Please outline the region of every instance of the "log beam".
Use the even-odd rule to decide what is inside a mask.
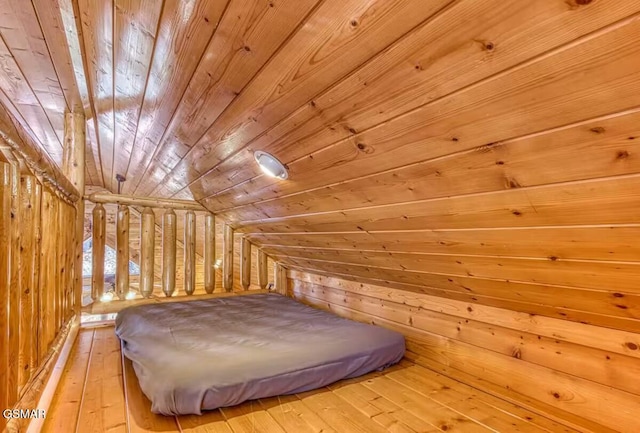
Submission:
[[[130,288],[129,281],[129,228],[130,212],[128,206],[121,204],[118,208],[116,220],[116,294],[119,299],[124,299]]]
[[[177,217],[175,213],[172,209],[167,209],[163,216],[162,238],[163,246],[163,252],[162,287],[164,294],[168,297],[172,296],[175,290],[176,280],[176,245]]]
[[[257,258],[257,268],[258,284],[260,288],[264,290],[267,289],[268,283],[268,269],[267,265],[268,261],[266,253],[262,249],[258,249]]]
[[[92,287],[91,296],[94,301],[102,296],[104,292],[104,271],[106,236],[106,211],[102,204],[97,204],[93,209],[92,246]]]
[[[241,259],[240,266],[241,284],[244,290],[248,290],[250,286],[251,266],[251,244],[247,238],[244,235],[241,241],[240,256]]]
[[[230,225],[226,224],[224,226],[223,249],[223,287],[225,291],[229,292],[233,291],[233,261],[234,239],[234,229]]]
[[[214,292],[215,286],[215,219],[212,213],[205,216],[205,227],[204,250],[204,286],[206,293],[210,294]]]
[[[287,279],[287,271],[285,267],[279,263],[275,263],[275,288],[276,292],[284,296],[288,295],[287,294],[287,288],[288,284]]]
[[[192,295],[195,290],[195,272],[196,262],[195,258],[196,254],[196,215],[192,210],[185,213],[184,230],[184,289],[187,295]]]
[[[140,256],[140,292],[143,297],[148,298],[153,294],[154,286],[154,267],[155,245],[155,215],[152,209],[147,207],[143,211],[141,217],[141,233]]]
[[[84,194],[85,186],[85,174],[86,160],[85,156],[86,142],[85,132],[86,126],[84,113],[65,113],[64,130],[63,167],[63,172],[80,195]],[[75,242],[73,278],[73,295],[72,299],[75,316],[79,319],[82,300],[82,271],[83,249],[84,217],[84,200],[80,199],[75,204],[76,210],[75,233]]]
[[[138,197],[126,195],[106,193],[95,193],[88,196],[87,199],[94,203],[105,203],[156,208],[192,211],[206,211],[206,209],[196,201],[173,199],[158,198],[152,197]]]

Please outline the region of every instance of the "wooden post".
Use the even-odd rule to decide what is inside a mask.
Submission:
[[[268,284],[268,273],[267,262],[268,262],[266,253],[262,249],[258,249],[257,258],[257,266],[258,284],[261,289],[266,289]]]
[[[20,327],[19,332],[20,338],[18,356],[18,375],[19,394],[30,378],[31,366],[31,352],[32,336],[37,333],[34,330],[34,325],[37,321],[37,317],[32,315],[33,296],[36,291],[33,272],[36,253],[35,249],[36,243],[35,200],[36,178],[30,175],[22,175],[20,181],[20,194],[21,198],[20,205],[20,261],[21,267],[20,320]]]
[[[248,290],[250,286],[251,268],[251,244],[247,238],[243,235],[241,242],[240,254],[241,260],[240,264],[241,284],[244,290]]]
[[[19,330],[20,299],[21,285],[20,275],[21,269],[20,256],[19,252],[20,248],[20,232],[21,216],[19,208],[20,206],[20,168],[18,163],[12,163],[10,172],[11,216],[10,243],[11,243],[10,280],[8,304],[1,305],[8,310],[8,345],[0,350],[9,352],[8,375],[7,381],[8,393],[8,403],[10,408],[18,399],[18,373],[19,367],[18,362],[19,340],[20,339]]]
[[[234,229],[229,225],[225,223],[224,227],[223,248],[223,287],[225,291],[229,292],[233,291],[233,265],[234,233]]]
[[[206,293],[210,294],[214,292],[215,286],[215,220],[214,215],[208,213],[205,217],[205,227],[204,250],[204,285]]]
[[[276,292],[285,296],[287,295],[287,275],[286,268],[282,265],[280,263],[276,263],[275,268],[275,280]]]
[[[8,163],[0,162],[0,306],[0,347],[0,390],[0,408],[9,408],[7,388],[8,368],[10,354],[8,333],[9,323],[8,308],[9,302],[11,250],[11,169]],[[5,421],[3,417],[0,421],[0,429],[2,429]]]
[[[32,341],[30,359],[30,376],[33,377],[40,365],[38,354],[39,324],[42,319],[39,315],[39,311],[40,295],[42,290],[40,284],[41,249],[42,241],[42,185],[39,180],[35,183],[34,208],[35,232],[35,250],[34,263],[32,273],[33,281],[32,306],[32,316],[36,321],[32,326],[33,335],[31,337]]]
[[[116,222],[116,294],[119,299],[124,299],[130,288],[129,281],[129,220],[130,214],[128,206],[119,204],[118,208]]]
[[[155,214],[151,208],[147,207],[143,210],[141,217],[140,272],[140,291],[143,297],[148,298],[152,296],[154,287],[154,267],[155,245]]]
[[[167,209],[163,216],[163,230],[162,234],[163,250],[163,270],[162,281],[163,291],[166,296],[172,296],[175,290],[176,278],[176,228],[177,218],[175,212],[171,209]]]
[[[187,211],[185,215],[184,228],[184,289],[187,295],[193,295],[195,288],[195,272],[196,234],[196,214],[192,211]]]
[[[82,197],[85,189],[85,170],[86,160],[85,156],[86,140],[85,135],[86,125],[84,113],[73,113],[65,113],[64,132],[63,165],[63,172]],[[73,278],[73,310],[76,315],[76,320],[79,320],[82,300],[82,267],[83,253],[82,249],[84,237],[84,212],[85,206],[84,201],[81,197],[76,203],[75,240],[74,262],[72,278]]]
[[[102,204],[98,203],[93,210],[92,243],[92,298],[94,301],[102,296],[104,292],[104,272],[106,233],[106,211]]]

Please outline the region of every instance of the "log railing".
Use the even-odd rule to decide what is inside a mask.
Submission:
[[[212,294],[215,290],[216,270],[221,262],[216,260],[216,232],[215,217],[196,202],[181,200],[150,198],[141,198],[113,194],[101,193],[88,196],[88,200],[94,202],[93,213],[92,285],[91,296],[96,303],[144,298],[173,297],[177,295]],[[105,287],[105,249],[108,217],[104,206],[117,207],[115,222],[116,263],[115,280],[115,291]],[[224,224],[222,232],[222,291],[234,292],[233,264],[234,254],[234,232],[230,225]],[[244,236],[240,241],[239,261],[240,275],[236,290],[248,290],[251,286],[252,243]],[[139,243],[139,262],[140,272],[137,290],[129,273],[131,240],[130,214],[140,218]],[[268,285],[267,254],[258,249],[256,274],[259,288],[265,290]],[[91,306],[90,311],[98,310],[98,306]],[[177,281],[183,290],[177,290]],[[182,252],[182,261],[177,257]],[[198,256],[196,245],[200,247]]]
[[[69,200],[70,194],[62,194],[65,184],[52,185],[53,178],[47,181],[18,153],[3,145],[3,140],[0,136],[0,231],[0,327],[0,408],[6,409],[19,406],[26,396],[37,395],[40,389],[39,382],[43,376],[43,365],[57,353],[56,344],[64,330],[70,326],[78,308],[74,281],[82,273],[77,265],[77,234],[75,224],[78,207]],[[6,420],[2,418],[0,422],[0,431],[4,429]],[[12,426],[8,431],[16,430]]]

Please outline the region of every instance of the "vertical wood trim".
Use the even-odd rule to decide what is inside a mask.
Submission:
[[[9,305],[10,271],[11,273],[11,240],[10,236],[11,222],[11,172],[10,165],[0,161],[0,306],[0,346],[0,388],[0,409],[9,408],[8,399],[7,380],[8,374],[9,350],[4,349],[9,347],[9,319],[7,306]],[[0,429],[2,429],[6,421],[4,418],[0,418]]]
[[[184,289],[187,295],[193,295],[195,288],[195,270],[196,238],[196,217],[195,212],[191,211],[185,212],[184,231]]]
[[[91,296],[94,301],[102,296],[104,292],[104,275],[106,232],[106,210],[102,204],[95,204],[92,215],[93,219],[92,248],[92,292]]]
[[[240,256],[241,260],[240,264],[241,284],[244,290],[248,290],[250,286],[251,282],[251,244],[247,238],[243,236],[241,240],[240,247]]]
[[[229,225],[225,223],[224,226],[223,249],[223,287],[225,291],[229,292],[233,291],[233,266],[234,234],[234,229]]]
[[[176,282],[176,228],[177,218],[175,212],[171,209],[167,209],[163,216],[163,229],[162,233],[163,251],[163,263],[162,286],[164,294],[169,297],[174,293]]]
[[[85,156],[86,144],[86,138],[85,134],[86,126],[84,113],[74,113],[66,112],[64,126],[63,171],[82,198],[85,188],[85,172],[86,160]],[[75,221],[75,252],[71,268],[67,268],[67,273],[71,276],[73,285],[70,302],[76,315],[77,320],[79,320],[82,300],[82,273],[84,222],[84,211],[85,205],[84,200],[80,198],[75,205],[76,212]]]
[[[141,217],[141,234],[140,257],[140,291],[143,297],[147,298],[152,296],[154,288],[154,268],[155,246],[155,214],[151,208],[147,207],[143,211]]]
[[[12,406],[18,400],[18,372],[19,368],[18,361],[19,342],[20,338],[19,329],[20,296],[21,290],[20,267],[21,267],[19,249],[20,251],[20,169],[18,164],[15,163],[10,165],[11,216],[11,251],[10,272],[9,303],[2,306],[4,308],[8,308],[9,313],[8,330],[8,345],[1,349],[6,350],[9,354],[7,385],[8,393],[8,407]]]
[[[215,218],[213,214],[207,214],[205,217],[205,227],[204,250],[204,286],[206,293],[210,294],[214,292],[215,286]]]
[[[117,210],[116,227],[117,236],[116,237],[116,244],[117,248],[116,253],[116,294],[119,299],[124,299],[130,288],[129,281],[129,228],[130,212],[128,206],[124,205],[119,205]]]
[[[20,310],[19,349],[17,353],[18,359],[18,392],[20,396],[23,389],[30,377],[31,365],[31,349],[34,319],[32,315],[32,298],[35,290],[33,270],[34,266],[36,230],[34,215],[36,178],[29,175],[23,175],[20,180],[20,251],[19,249],[21,267],[20,272],[21,283],[20,300]]]
[[[266,289],[268,284],[268,271],[267,262],[268,262],[266,253],[262,249],[258,249],[257,262],[258,286],[259,284],[260,289]]]

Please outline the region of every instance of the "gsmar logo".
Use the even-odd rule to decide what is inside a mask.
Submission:
[[[40,418],[46,418],[46,410],[42,409],[6,409],[1,413],[5,419],[18,418],[26,419],[27,418],[33,419]]]

